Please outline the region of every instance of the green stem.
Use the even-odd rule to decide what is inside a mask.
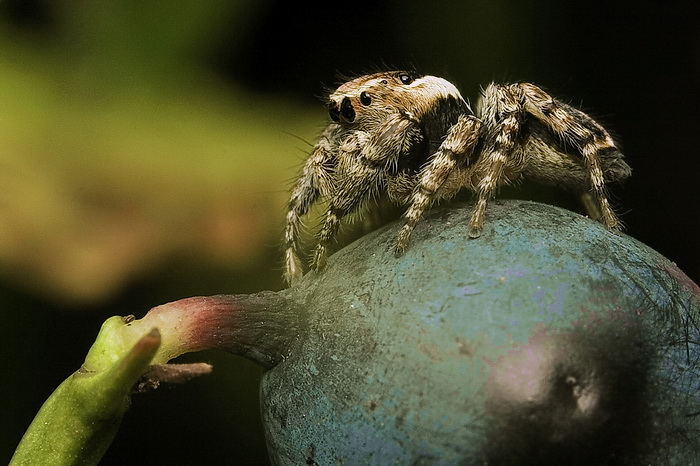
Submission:
[[[123,415],[128,407],[130,394],[135,384],[150,365],[161,344],[161,333],[154,328],[138,340],[127,352],[123,346],[107,350],[105,340],[113,340],[119,329],[121,318],[117,317],[105,322],[88,358],[85,365],[62,383],[44,404],[25,434],[9,465],[88,465],[97,464],[115,436]],[[105,368],[103,363],[114,362]],[[96,348],[100,354],[95,353]]]
[[[10,465],[96,465],[115,436],[122,418],[128,407],[132,391],[157,387],[160,382],[180,382],[211,372],[211,366],[202,363],[181,365],[165,364],[170,360],[187,352],[218,348],[250,359],[265,367],[272,367],[285,357],[299,331],[296,313],[289,312],[290,303],[285,293],[264,292],[252,295],[227,295],[189,298],[155,307],[142,319],[113,317],[105,321],[81,368],[60,385],[44,404],[22,439],[11,461]]]

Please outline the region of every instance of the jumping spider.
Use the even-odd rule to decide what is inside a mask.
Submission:
[[[398,257],[406,250],[413,229],[425,211],[438,200],[452,197],[463,187],[475,192],[477,199],[469,224],[468,236],[475,239],[481,234],[487,202],[499,185],[512,183],[523,177],[581,193],[590,217],[600,220],[609,230],[620,230],[620,224],[606,197],[606,183],[622,180],[630,176],[631,170],[606,130],[585,113],[553,98],[535,85],[527,83],[491,84],[484,90],[474,113],[453,84],[441,78],[403,71],[393,71],[367,75],[342,84],[328,99],[328,111],[331,119],[307,161],[289,201],[285,233],[285,279],[290,282],[304,273],[298,257],[301,218],[321,196],[329,204],[311,265],[317,271],[325,266],[328,245],[336,235],[343,218],[360,210],[369,201],[384,192],[393,203],[408,207],[404,214],[405,223],[396,240],[395,252]]]

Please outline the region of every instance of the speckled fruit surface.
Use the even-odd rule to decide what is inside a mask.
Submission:
[[[364,237],[333,255],[324,273],[308,273],[297,287],[282,292],[298,317],[298,330],[285,359],[264,373],[261,389],[262,410],[272,462],[285,465],[318,464],[689,464],[700,459],[700,295],[697,287],[671,262],[629,236],[612,234],[599,224],[570,211],[526,201],[497,201],[490,203],[482,236],[471,241],[466,235],[470,206],[454,206],[433,210],[417,227],[406,255],[395,259],[391,249],[400,224],[390,225]]]

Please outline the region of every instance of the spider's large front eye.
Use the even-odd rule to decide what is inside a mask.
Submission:
[[[338,105],[335,101],[331,101],[328,105],[328,110],[330,118],[335,122],[339,122],[340,120],[340,112],[338,106]]]
[[[362,92],[360,95],[360,100],[361,104],[365,106],[369,106],[371,103],[371,96],[366,92]]]
[[[342,118],[348,122],[353,122],[356,116],[355,111],[349,98],[345,97],[342,102],[340,111]]]
[[[398,77],[402,84],[407,85],[413,82],[413,80],[414,80],[412,76],[406,73],[401,73]]]

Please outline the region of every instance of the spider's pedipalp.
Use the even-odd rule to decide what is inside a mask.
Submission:
[[[325,266],[327,253],[330,244],[337,235],[342,219],[362,209],[369,200],[377,197],[380,191],[386,189],[387,175],[392,168],[398,165],[397,159],[414,145],[421,141],[422,135],[415,122],[406,112],[397,112],[384,108],[375,127],[371,127],[371,131],[357,130],[348,135],[339,145],[332,173],[331,182],[326,196],[328,201],[328,210],[319,234],[319,241],[310,265],[315,270],[320,270]],[[359,113],[358,118],[369,119],[367,115]]]

